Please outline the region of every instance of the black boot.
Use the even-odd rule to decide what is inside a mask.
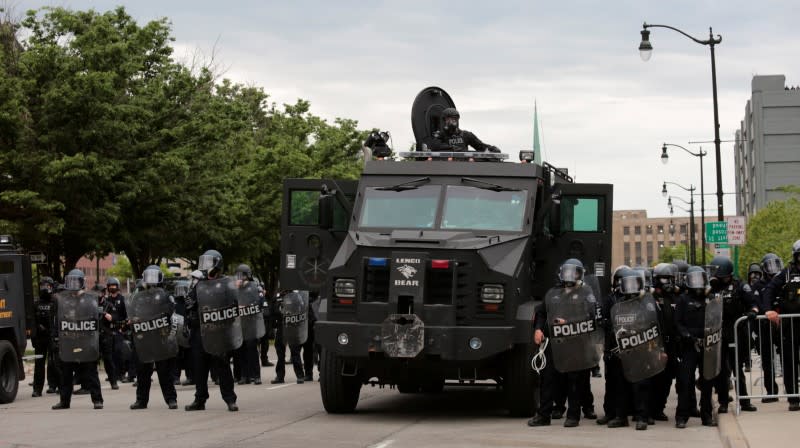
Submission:
[[[742,401],[741,404],[741,410],[747,412],[753,412],[757,411],[757,407],[753,406],[750,401]]]
[[[285,382],[283,378],[276,378],[272,380],[269,382],[272,384],[282,384]]]
[[[42,391],[40,390],[34,390],[32,394],[32,397],[41,397],[42,395]]]
[[[607,426],[609,427],[607,428],[614,428],[625,427],[629,426],[629,423],[627,417],[616,417],[608,422]]]
[[[227,403],[228,410],[231,412],[237,412],[239,409],[236,403],[234,402],[229,402],[231,403]]]
[[[55,405],[53,405],[51,409],[55,410],[68,409],[70,408],[70,405],[66,403],[60,401]]]
[[[172,410],[177,409],[178,406],[176,401],[175,400],[171,400],[167,402],[168,408]]]
[[[188,411],[192,411],[205,410],[205,402],[203,401],[199,401],[196,399],[190,404],[185,406],[185,410]]]
[[[536,415],[527,422],[528,426],[534,427],[543,426],[549,426],[551,423],[551,419],[547,417],[541,416],[541,415],[537,413]]]
[[[129,406],[131,410],[146,409],[147,407],[147,403],[144,403],[138,400]]]

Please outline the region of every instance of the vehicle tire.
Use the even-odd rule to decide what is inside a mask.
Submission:
[[[527,417],[532,416],[537,408],[538,396],[538,375],[531,369],[530,362],[533,355],[533,344],[516,344],[510,352],[507,358],[503,387],[505,398],[506,406],[511,416],[516,417]]]
[[[19,368],[17,354],[12,344],[8,341],[0,341],[0,404],[5,404],[13,402],[16,398],[19,382]]]
[[[326,411],[333,414],[346,413],[352,413],[355,409],[360,395],[361,383],[357,377],[350,377],[341,375],[343,364],[341,357],[323,347],[321,353],[320,362],[321,370],[320,387],[323,404]]]
[[[418,393],[420,389],[420,385],[415,382],[404,381],[397,383],[396,387],[399,392],[404,394],[413,393]]]

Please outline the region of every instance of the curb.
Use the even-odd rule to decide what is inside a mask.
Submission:
[[[718,427],[720,439],[724,448],[751,448],[742,431],[737,419],[731,412],[724,414],[718,414]]]

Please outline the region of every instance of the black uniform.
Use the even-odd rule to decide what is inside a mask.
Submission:
[[[308,336],[306,342],[302,346],[302,352],[304,371],[304,381],[313,381],[313,373],[314,365],[317,359],[317,350],[318,348],[315,342],[314,324],[317,320],[313,305],[316,299],[316,295],[310,295],[310,301],[308,309]]]
[[[678,350],[679,360],[677,380],[678,402],[676,413],[676,421],[687,421],[691,415],[693,408],[692,392],[695,386],[695,375],[699,368],[700,374],[699,384],[701,393],[700,402],[700,414],[704,422],[712,421],[712,410],[711,398],[713,382],[704,379],[703,374],[702,341],[704,336],[706,299],[704,295],[698,296],[692,292],[687,292],[680,296],[677,303],[675,315],[675,327],[680,338]]]
[[[764,290],[764,299],[770,303],[773,310],[783,314],[800,314],[800,268],[794,263],[774,276]],[[782,357],[783,367],[783,376],[786,394],[797,394],[798,388],[797,384],[798,378],[798,361],[800,361],[800,318],[781,319],[780,329],[783,347]],[[788,400],[791,405],[797,406],[800,402],[800,398],[791,396]]]
[[[36,355],[33,385],[33,389],[35,394],[41,395],[45,380],[45,365],[47,375],[48,393],[54,393],[59,386],[61,375],[59,369],[57,352],[54,348],[53,338],[51,333],[55,316],[54,312],[55,308],[53,302],[51,293],[47,292],[41,292],[39,299],[36,304],[35,321],[36,319],[36,334],[32,341]]]
[[[115,386],[123,374],[122,369],[123,365],[122,346],[124,339],[122,332],[127,316],[124,301],[124,296],[118,292],[114,298],[110,294],[102,296],[99,304],[103,311],[111,315],[111,321],[106,320],[105,316],[101,315],[100,325],[101,331],[100,342],[101,350],[101,354],[106,372],[112,385]]]
[[[193,383],[191,349],[180,346],[179,347],[178,353],[173,364],[173,371],[174,383],[180,382],[181,372],[183,370],[186,377],[185,385]],[[186,317],[186,310],[185,297],[181,296],[177,296],[175,299],[175,313]]]
[[[667,364],[664,370],[652,378],[649,414],[651,418],[663,420],[665,408],[673,381],[676,377],[678,369],[678,357],[677,330],[675,326],[675,312],[678,296],[670,292],[656,287],[654,295],[656,301],[660,327],[667,357]]]
[[[214,369],[217,373],[222,398],[229,405],[236,402],[237,397],[234,391],[234,383],[230,366],[230,354],[221,357],[212,355],[206,352],[203,347],[200,330],[200,319],[195,286],[191,289],[186,300],[186,306],[187,318],[190,330],[190,343],[192,352],[193,374],[196,389],[194,401],[205,404],[209,396],[207,383],[210,369]]]
[[[443,151],[464,152],[468,151],[469,146],[473,147],[476,151],[483,151],[500,152],[496,147],[486,144],[479,139],[472,133],[468,131],[459,129],[451,134],[445,131],[436,131],[433,135],[432,148],[428,148],[433,151]]]
[[[95,407],[102,406],[103,401],[98,374],[97,361],[85,362],[67,362],[60,360],[61,380],[59,391],[60,395],[60,404],[69,407],[71,402],[71,397],[73,393],[73,386],[75,378],[80,378],[82,388],[88,389],[92,401],[95,405]],[[55,320],[52,329],[53,338],[58,341],[58,324]],[[58,317],[58,301],[54,301],[53,315]],[[102,314],[97,318],[102,319]]]
[[[275,347],[277,355],[277,360],[275,370],[276,376],[276,380],[280,381],[284,381],[285,373],[285,366],[286,346],[283,335],[283,325],[278,325],[276,330]],[[291,360],[296,378],[300,381],[304,381],[304,376],[305,378],[301,356],[301,351],[302,345],[290,345],[289,347]]]
[[[738,350],[739,366],[735,365],[737,348],[731,347],[735,340],[734,336],[735,332],[734,325],[737,319],[745,315],[757,306],[752,301],[749,285],[741,283],[733,278],[730,284],[712,285],[712,293],[721,293],[723,305],[722,348],[721,355],[721,371],[715,386],[718,394],[718,402],[722,405],[728,404],[728,382],[735,369],[737,373],[738,381],[738,395],[747,395],[746,381],[743,369],[745,359],[749,359],[749,339],[753,328],[749,322],[744,322],[739,325],[738,334],[739,345]],[[741,399],[741,405],[750,405],[750,399]]]
[[[776,325],[765,319],[757,321],[759,325],[757,333],[758,346],[763,372],[763,384],[767,394],[772,395],[778,394],[778,387],[775,379],[774,364],[774,355],[775,349],[780,350],[781,342],[781,335],[779,330]],[[773,309],[771,301],[767,300],[764,291],[772,278],[761,278],[751,285],[753,300],[758,308],[758,312],[762,315]]]

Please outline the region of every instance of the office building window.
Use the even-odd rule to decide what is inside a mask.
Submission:
[[[625,235],[629,235],[630,233],[630,227],[628,226],[624,226],[623,229],[623,234]]]
[[[636,226],[635,225],[634,232],[636,235],[640,235],[641,233],[641,226]]]

